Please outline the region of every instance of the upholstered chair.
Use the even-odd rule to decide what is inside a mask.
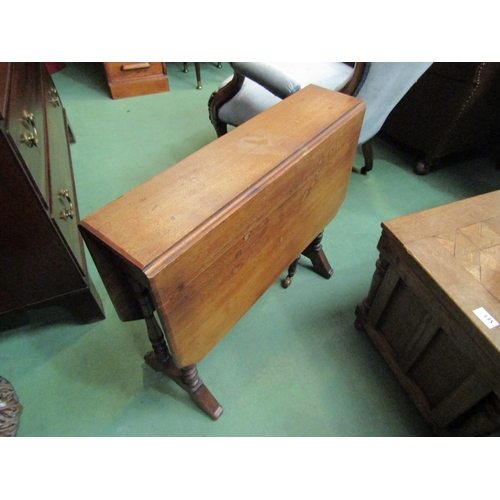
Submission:
[[[353,63],[331,62],[297,63],[233,63],[234,75],[223,82],[209,100],[209,115],[218,136],[226,134],[228,125],[237,126],[309,84],[313,84],[358,97],[364,101],[367,107],[359,141],[363,151],[365,163],[360,172],[364,174],[373,168],[373,155],[370,141],[380,129],[388,115],[394,107],[418,79],[429,67],[432,63],[399,63],[389,62]]]

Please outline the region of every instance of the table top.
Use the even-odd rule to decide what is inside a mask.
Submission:
[[[198,363],[311,243],[333,218],[344,200],[351,174],[365,108],[364,102],[356,98],[311,85],[282,101],[81,221],[82,232],[121,320],[138,319],[117,266],[126,263],[127,272],[150,289],[173,358],[178,367]]]
[[[500,348],[500,190],[387,221],[382,224],[383,232],[395,246],[403,246],[406,255],[418,263],[421,269],[434,280],[439,287],[463,312],[483,335],[498,351]]]
[[[306,153],[364,108],[364,104],[356,98],[310,85],[206,146],[84,219],[82,225],[135,265],[141,269],[161,257],[161,266],[174,259],[200,234],[208,231],[244,202],[296,157]]]

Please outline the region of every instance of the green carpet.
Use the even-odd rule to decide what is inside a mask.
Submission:
[[[18,436],[430,436],[431,432],[366,335],[354,329],[354,309],[367,293],[378,255],[376,248],[382,221],[500,188],[500,175],[489,158],[463,159],[420,178],[411,171],[416,158],[379,138],[374,142],[375,169],[366,176],[353,173],[345,203],[325,231],[323,246],[336,274],[327,281],[300,264],[292,286],[285,291],[277,281],[198,367],[204,381],[225,409],[216,423],[207,418],[174,383],[146,366],[142,356],[150,349],[144,322],[120,323],[88,253],[89,271],[106,307],[106,320],[88,325],[76,325],[61,311],[23,313],[17,320],[0,320],[0,373],[13,384],[24,408]],[[82,218],[217,138],[208,118],[207,98],[231,71],[226,62],[220,70],[212,63],[202,63],[203,90],[197,90],[193,64],[188,74],[182,73],[182,63],[167,63],[171,92],[117,100],[110,99],[102,66],[98,63],[70,63],[53,77],[78,142],[71,146],[80,213]],[[358,153],[356,164],[361,167],[362,157]]]

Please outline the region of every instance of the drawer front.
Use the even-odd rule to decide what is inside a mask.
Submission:
[[[64,109],[56,89],[48,72],[43,71],[43,92],[46,105],[48,158],[49,162],[50,194],[50,212],[52,217],[82,270],[85,269],[84,264],[83,248],[78,229],[78,214],[71,160]]]
[[[6,124],[7,130],[24,161],[45,202],[47,198],[48,190],[45,139],[45,122],[40,75],[41,65],[37,63],[12,63],[12,76]]]
[[[164,69],[165,63],[157,62],[114,62],[110,63],[104,63],[106,70],[109,82],[111,82],[141,78],[145,78],[153,76],[157,76],[165,74],[165,70]]]

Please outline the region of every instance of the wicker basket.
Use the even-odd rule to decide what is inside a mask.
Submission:
[[[0,376],[0,437],[12,437],[16,435],[21,415],[23,408],[13,387],[6,379]]]

